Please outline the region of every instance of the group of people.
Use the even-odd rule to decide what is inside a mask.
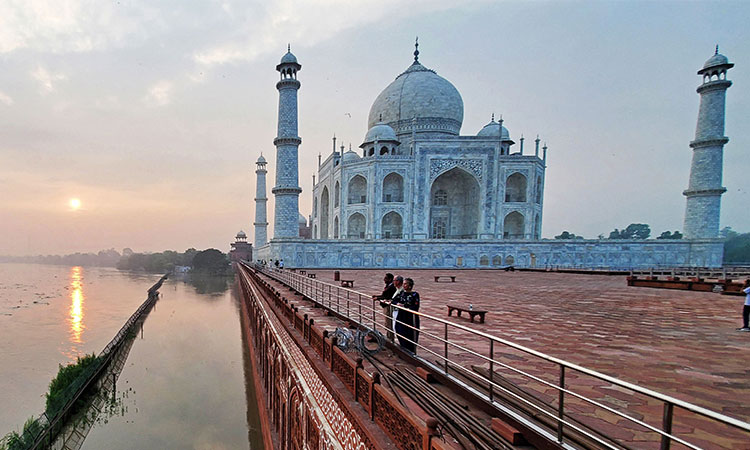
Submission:
[[[398,339],[400,345],[403,349],[412,353],[416,353],[420,324],[419,315],[413,313],[419,311],[420,299],[418,292],[414,291],[414,279],[395,276],[391,273],[386,273],[384,279],[385,287],[381,294],[373,295],[373,299],[380,300],[380,305],[384,308],[386,317],[386,327],[394,332]]]
[[[283,258],[280,260],[275,260],[273,264],[276,268],[281,269],[285,268],[284,267],[284,262]],[[269,263],[264,259],[258,260],[259,264],[265,267],[268,267]]]

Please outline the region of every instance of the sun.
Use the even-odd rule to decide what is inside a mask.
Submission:
[[[76,210],[80,209],[81,205],[81,201],[77,198],[73,198],[69,200],[69,205],[71,209],[72,210]]]

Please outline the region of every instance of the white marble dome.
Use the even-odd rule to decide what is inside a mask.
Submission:
[[[459,91],[447,80],[415,61],[406,71],[401,74],[378,95],[370,110],[367,128],[371,128],[381,121],[393,127],[397,135],[411,131],[413,119],[417,119],[417,132],[426,131],[458,135],[463,121],[463,102]]]
[[[380,121],[369,129],[364,140],[364,143],[371,143],[376,141],[383,142],[393,141],[397,142],[397,138],[395,132],[392,127]]]
[[[500,123],[493,120],[483,127],[477,134],[477,136],[482,137],[501,137],[501,132],[502,134],[502,139],[510,139],[509,131],[506,127],[502,126],[502,132]]]
[[[307,224],[307,220],[305,216],[300,213],[299,216],[298,221],[299,225],[306,226]]]
[[[716,53],[703,64],[703,69],[706,69],[717,66],[729,64],[728,58],[722,54]]]
[[[346,163],[358,161],[361,159],[359,155],[357,155],[354,151],[350,150],[346,152],[345,152],[343,156],[343,160],[345,164]]]
[[[285,64],[289,63],[294,64],[298,64],[297,58],[289,51],[281,58],[280,64]]]

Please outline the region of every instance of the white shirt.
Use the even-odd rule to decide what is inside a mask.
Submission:
[[[746,287],[748,288],[743,289],[743,291],[746,295],[746,297],[744,305],[750,306],[750,287]]]

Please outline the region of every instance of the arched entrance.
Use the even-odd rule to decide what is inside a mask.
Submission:
[[[523,174],[516,172],[509,176],[506,181],[505,192],[505,202],[526,202],[527,179]]]
[[[329,194],[328,190],[326,186],[324,186],[321,196],[321,203],[320,201],[321,209],[320,214],[321,212],[320,239],[328,239],[329,219]]]
[[[350,216],[348,220],[347,231],[347,238],[364,238],[366,229],[366,220],[364,216],[360,213],[355,213]]]
[[[434,239],[472,239],[477,238],[480,221],[479,212],[479,198],[480,190],[478,182],[471,174],[460,168],[454,168],[437,177],[431,186],[430,197],[430,237]]]
[[[383,238],[388,239],[402,239],[402,218],[399,214],[394,211],[392,211],[383,216],[382,221],[381,230]]]
[[[356,175],[349,181],[348,188],[348,204],[353,204],[366,203],[367,199],[367,181],[364,177],[360,175]]]
[[[503,237],[509,239],[524,239],[524,216],[517,211],[513,211],[507,215],[504,220],[503,231]]]
[[[403,178],[398,174],[394,172],[387,175],[383,181],[383,202],[403,202]]]

